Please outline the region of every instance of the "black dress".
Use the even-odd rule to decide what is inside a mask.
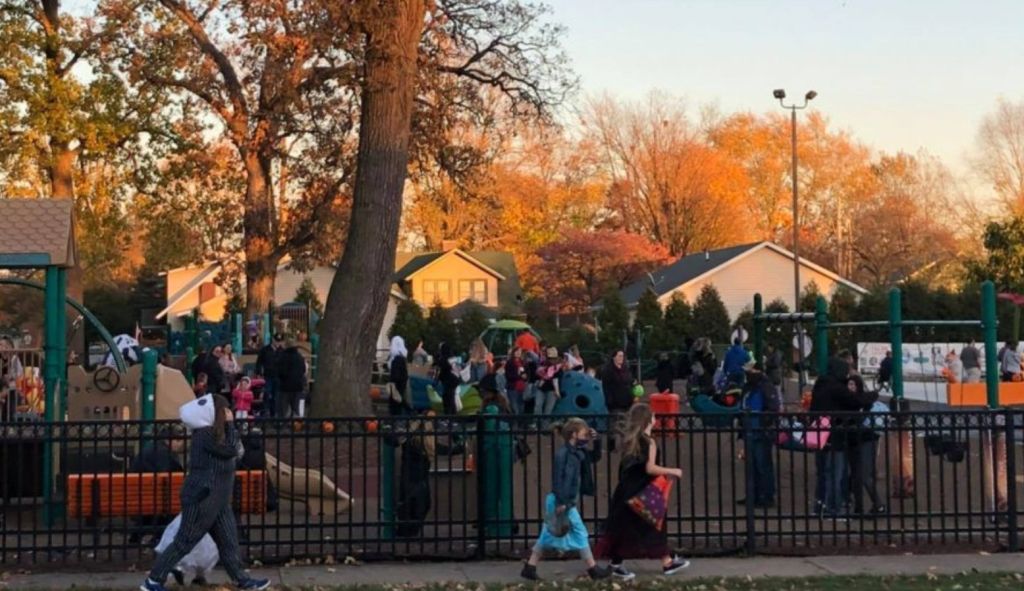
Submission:
[[[643,490],[654,479],[646,471],[647,456],[651,440],[645,436],[640,445],[640,456],[624,457],[620,463],[619,480],[610,502],[609,513],[604,532],[595,549],[595,555],[602,558],[609,558],[614,564],[628,558],[662,558],[670,554],[664,525],[660,530],[641,517],[628,505],[628,501]]]

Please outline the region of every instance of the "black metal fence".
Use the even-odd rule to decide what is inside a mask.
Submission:
[[[682,467],[683,478],[674,488],[666,527],[671,544],[687,555],[736,553],[797,554],[1019,549],[1022,411],[1002,410],[835,416],[831,430],[832,452],[802,449],[813,437],[815,416],[783,415],[769,424],[754,415],[662,415],[655,435],[662,465]],[[267,563],[301,559],[445,558],[517,557],[526,554],[541,529],[543,499],[550,489],[552,456],[560,442],[549,428],[559,417],[481,417],[435,417],[316,420],[257,420],[243,423],[247,453],[241,464],[235,499],[243,547],[249,559]],[[187,439],[169,423],[0,423],[0,564],[57,563],[131,563],[150,558],[152,546],[175,514]],[[581,498],[580,513],[597,539],[617,480],[622,444],[612,432],[612,417],[587,417],[599,433],[600,459],[595,463],[596,495]],[[838,475],[837,517],[821,511],[820,474]],[[764,470],[770,458],[774,495],[766,498]],[[872,471],[878,500],[860,495]],[[842,469],[838,454],[853,461],[853,469]]]

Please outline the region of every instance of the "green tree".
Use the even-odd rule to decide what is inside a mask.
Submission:
[[[822,295],[819,287],[815,281],[811,280],[803,288],[800,299],[800,312],[816,312],[816,303],[818,295]]]
[[[423,339],[426,331],[426,321],[424,317],[422,307],[411,298],[400,301],[396,310],[396,315],[388,334],[389,338],[400,335],[405,341],[408,347],[413,348]]]
[[[660,327],[663,321],[663,312],[656,294],[650,289],[644,291],[638,301],[633,326],[634,330],[638,328],[645,329],[649,327],[656,329]]]
[[[483,306],[475,302],[467,302],[464,306],[464,312],[457,325],[457,351],[468,353],[471,344],[490,324],[484,310]]]
[[[978,283],[989,279],[995,283],[997,291],[1004,292],[1024,293],[1024,216],[1015,216],[1003,221],[992,222],[986,227],[983,237],[985,252],[984,258],[968,263],[968,277]]]
[[[425,323],[423,339],[427,352],[435,356],[442,343],[447,343],[456,351],[458,335],[456,326],[446,308],[439,303],[435,303],[430,309]]]
[[[600,329],[598,342],[603,351],[610,352],[622,347],[624,337],[629,328],[629,314],[625,304],[618,292],[612,289],[602,300],[602,306],[598,313],[597,318]]]
[[[318,292],[314,283],[311,277],[305,276],[295,294],[294,301],[305,304],[310,311],[316,313],[318,317],[323,317],[324,308]]]
[[[672,297],[668,305],[665,309],[661,340],[664,348],[670,350],[679,350],[683,348],[685,339],[692,334],[693,313],[691,307],[682,293],[676,292]]]
[[[713,285],[709,284],[703,287],[695,303],[693,310],[693,326],[694,336],[710,338],[713,343],[723,344],[728,342],[730,334],[730,317],[717,289]]]

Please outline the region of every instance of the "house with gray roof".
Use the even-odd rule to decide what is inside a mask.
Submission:
[[[735,318],[747,307],[751,306],[755,294],[760,292],[766,303],[779,298],[794,310],[794,254],[773,242],[761,241],[687,255],[621,290],[620,294],[628,308],[635,308],[645,290],[653,291],[662,307],[666,307],[676,293],[682,294],[692,305],[705,285],[713,285],[722,297],[731,318]],[[800,256],[800,282],[803,287],[813,282],[826,298],[839,289],[846,288],[859,295],[866,294],[868,290],[805,258]]]

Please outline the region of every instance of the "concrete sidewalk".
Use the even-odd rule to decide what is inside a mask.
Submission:
[[[810,577],[836,575],[897,575],[956,574],[966,572],[1024,572],[1024,554],[975,554],[944,555],[835,556],[800,558],[771,557],[694,559],[691,567],[674,578],[692,579],[711,577]],[[414,563],[375,563],[360,565],[304,566],[256,569],[253,574],[270,578],[277,587],[329,587],[342,585],[460,582],[503,583],[519,582],[520,562],[478,562],[444,563],[418,562]],[[17,590],[40,590],[82,588],[119,590],[137,589],[145,572],[125,573],[49,573],[40,571],[8,573],[0,577],[0,589]],[[575,561],[547,561],[538,568],[544,579],[572,580],[583,573],[581,562]],[[660,576],[659,564],[653,561],[629,563],[641,578]],[[210,583],[226,582],[223,571],[218,569]]]

